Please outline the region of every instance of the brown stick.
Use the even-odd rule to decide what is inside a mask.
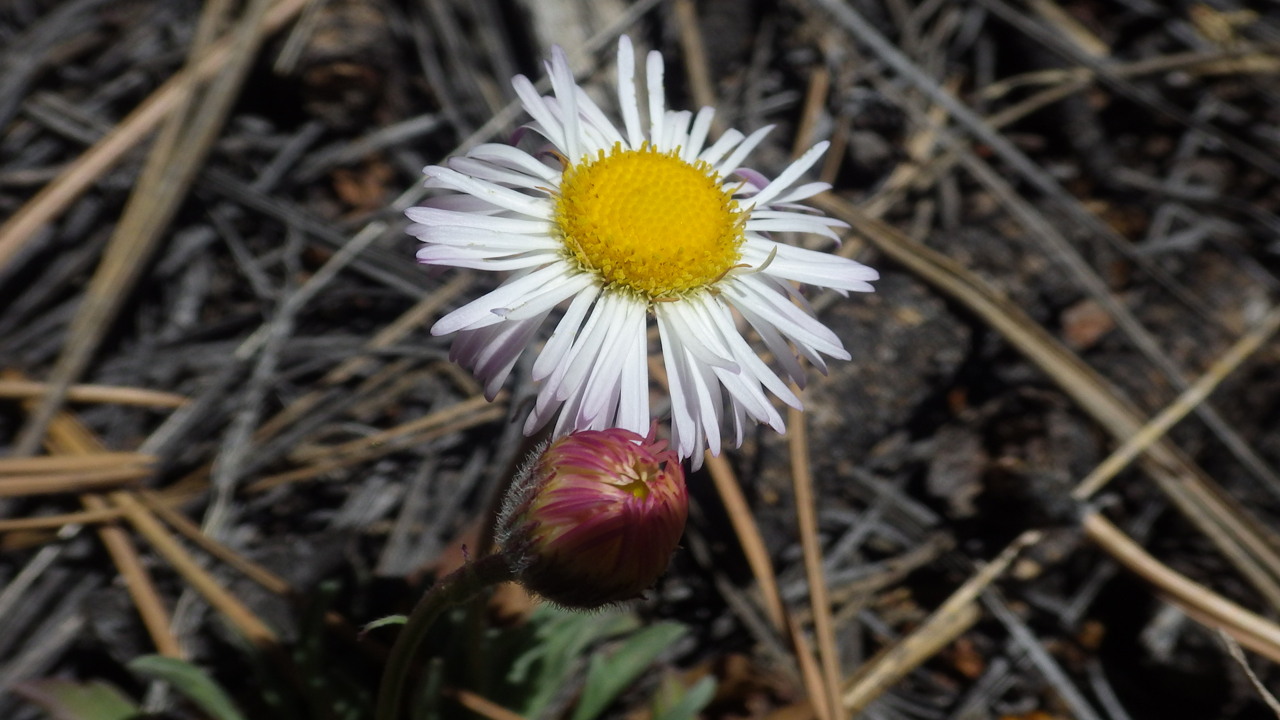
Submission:
[[[126,467],[94,471],[89,470],[72,473],[54,473],[30,475],[18,475],[0,478],[0,497],[13,497],[71,492],[80,492],[118,487],[130,481],[141,479],[151,475],[153,471],[148,468]]]
[[[817,516],[805,420],[801,411],[790,407],[788,415],[789,446],[799,534],[801,541],[815,632],[819,648],[830,720],[842,720],[845,716],[840,698],[842,677],[825,577],[823,571],[823,554],[818,532]]]
[[[67,400],[72,402],[107,403],[153,407],[172,408],[180,407],[190,401],[185,396],[164,392],[138,388],[83,384],[77,384],[68,388]],[[47,383],[28,380],[21,381],[9,380],[0,380],[0,398],[28,399],[40,397],[46,393],[49,387]]]
[[[145,466],[154,464],[156,457],[139,453],[102,451],[84,455],[71,456],[63,455],[40,456],[28,458],[0,458],[0,476],[9,475],[54,473],[65,473],[78,471],[133,466]]]

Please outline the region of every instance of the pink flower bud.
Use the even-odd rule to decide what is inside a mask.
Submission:
[[[530,590],[564,607],[588,609],[637,598],[664,572],[682,534],[688,512],[688,497],[681,465],[664,441],[655,442],[653,430],[648,439],[628,430],[617,428],[600,431],[579,431],[555,441],[521,471],[506,501],[499,522],[499,534],[517,577]]]

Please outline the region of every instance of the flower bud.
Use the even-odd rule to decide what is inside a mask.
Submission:
[[[617,428],[600,431],[580,431],[554,441],[522,470],[508,496],[499,521],[499,536],[517,577],[530,591],[567,608],[589,609],[637,598],[664,572],[682,534],[688,512],[688,497],[681,465],[664,441],[655,442],[652,430],[648,439],[628,430]]]

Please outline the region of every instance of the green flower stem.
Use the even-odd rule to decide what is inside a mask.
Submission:
[[[398,720],[402,706],[405,687],[413,660],[423,640],[436,619],[447,608],[465,602],[486,588],[515,578],[506,557],[499,552],[466,564],[461,568],[438,581],[432,589],[421,599],[408,618],[391,650],[380,685],[375,720]]]

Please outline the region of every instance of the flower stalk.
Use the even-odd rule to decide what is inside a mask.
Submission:
[[[391,650],[380,685],[375,716],[376,720],[398,720],[404,701],[405,686],[412,669],[412,663],[424,638],[437,618],[446,609],[470,600],[486,588],[515,579],[515,575],[507,558],[498,553],[470,562],[437,582],[414,608]]]

